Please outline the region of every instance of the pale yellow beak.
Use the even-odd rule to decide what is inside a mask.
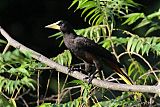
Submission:
[[[49,28],[56,29],[60,30],[60,26],[57,24],[60,22],[58,22],[45,26],[45,28]]]

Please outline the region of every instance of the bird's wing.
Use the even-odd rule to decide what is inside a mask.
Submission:
[[[98,44],[91,40],[85,37],[81,37],[79,36],[75,38],[74,42],[77,47],[78,45],[78,48],[84,47],[82,49],[88,52],[92,53],[97,56],[101,57],[108,60],[108,61],[112,61],[113,63],[118,64],[118,65],[121,69],[123,66],[117,62],[117,60],[113,54],[111,52],[104,48],[98,45]]]

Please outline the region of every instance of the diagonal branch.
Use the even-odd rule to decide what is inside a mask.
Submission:
[[[84,78],[88,76],[86,75],[85,75],[77,71],[75,71],[72,73],[70,73],[68,74],[68,68],[57,63],[56,63],[48,58],[39,53],[34,51],[29,48],[28,48],[12,38],[10,36],[5,30],[0,27],[0,32],[2,35],[3,36],[7,39],[9,45],[13,46],[13,47],[17,48],[22,52],[30,52],[32,57],[45,64],[52,68],[56,69],[56,70],[65,74],[67,74],[73,77],[77,79],[85,81],[84,80]],[[142,92],[155,93],[160,94],[160,85],[155,86],[143,85],[131,85],[116,83],[105,81],[100,80],[96,79],[93,79],[92,82],[92,84],[97,86],[100,87],[113,90],[124,91]]]

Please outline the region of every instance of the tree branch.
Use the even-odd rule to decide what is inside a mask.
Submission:
[[[85,81],[84,80],[84,78],[88,76],[86,75],[85,75],[77,71],[75,71],[71,73],[68,74],[68,68],[57,63],[56,63],[48,58],[39,53],[34,51],[29,48],[26,47],[17,41],[10,37],[10,36],[5,30],[0,27],[0,31],[3,37],[4,36],[7,40],[9,45],[13,46],[13,47],[17,48],[22,52],[30,52],[32,57],[45,64],[52,68],[56,69],[56,70],[65,74],[67,74],[77,79]],[[97,86],[100,87],[113,90],[126,91],[140,92],[155,93],[160,94],[160,85],[155,86],[143,85],[131,85],[116,83],[105,81],[100,80],[96,79],[93,79],[92,82],[92,84]]]

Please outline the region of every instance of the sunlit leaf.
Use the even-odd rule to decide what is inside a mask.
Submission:
[[[151,33],[152,32],[160,29],[160,26],[156,26],[149,28],[146,33],[145,36]]]
[[[128,40],[127,49],[129,52],[130,50],[132,45],[133,39],[134,41],[134,36],[132,37]]]
[[[6,44],[8,43],[4,40],[0,39],[0,44]]]
[[[136,53],[139,53],[140,49],[144,48],[143,47],[143,42],[140,40],[139,40],[136,47]]]
[[[70,66],[72,60],[72,56],[69,50],[65,50],[65,51],[57,56],[58,57],[53,58],[53,60],[60,64],[67,66]]]
[[[145,18],[146,19],[144,19],[137,25],[132,29],[134,30],[141,27],[146,26],[146,25],[151,23],[151,20],[149,20]]]
[[[144,13],[133,13],[129,14],[125,16],[123,17],[125,18],[129,18],[122,24],[126,24],[130,25],[137,21],[138,19],[143,18],[144,18]]]
[[[138,41],[137,39],[133,39],[132,44],[130,51],[133,52],[134,52],[135,49],[137,45]]]
[[[155,17],[159,17],[160,15],[160,11],[153,13],[147,16],[148,19],[151,19]]]
[[[148,38],[147,37],[146,42],[142,49],[142,56],[145,52],[148,56],[148,53],[150,49],[151,45],[150,45],[152,41],[152,38]]]

